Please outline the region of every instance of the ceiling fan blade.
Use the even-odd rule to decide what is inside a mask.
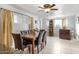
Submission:
[[[40,12],[41,11],[45,11],[43,10],[37,10]]]
[[[53,10],[59,10],[57,9],[50,9]]]
[[[57,5],[53,4],[50,6],[53,7]]]
[[[44,8],[39,6],[38,8],[44,9]]]

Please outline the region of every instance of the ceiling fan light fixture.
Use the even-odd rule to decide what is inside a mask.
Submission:
[[[48,12],[52,11],[48,8],[44,10],[44,11],[48,13]]]
[[[59,10],[58,9],[53,7],[57,5],[55,4],[45,4],[43,5],[41,6],[43,7],[39,6],[39,8],[41,8],[44,12],[49,13],[51,11]]]

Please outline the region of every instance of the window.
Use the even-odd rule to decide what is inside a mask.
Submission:
[[[57,28],[62,28],[62,20],[54,20],[54,27]]]
[[[14,23],[18,23],[17,16],[18,15],[14,15]]]
[[[49,27],[49,21],[46,22],[47,27]]]
[[[25,16],[20,14],[14,13],[14,18],[13,31],[14,33],[18,33],[22,30],[28,30],[29,29],[28,25],[29,21],[28,23],[29,19],[28,21],[29,17],[27,16]]]
[[[76,29],[78,36],[79,34],[79,23],[77,23],[76,25]]]

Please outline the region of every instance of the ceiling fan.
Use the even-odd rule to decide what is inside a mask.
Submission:
[[[42,11],[43,10],[47,13],[50,11],[57,10],[59,9],[55,8],[53,8],[57,5],[55,4],[44,4],[43,6],[39,6],[39,9],[40,7]]]

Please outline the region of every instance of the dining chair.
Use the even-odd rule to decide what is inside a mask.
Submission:
[[[27,43],[28,44],[24,44],[23,39],[22,39],[20,34],[14,33],[12,33],[13,39],[14,37],[15,49],[18,49],[24,51],[24,50],[27,46],[30,54],[30,45]]]
[[[43,49],[47,42],[47,36],[46,38],[47,35],[45,30],[44,33],[42,40],[42,48],[40,49]]]
[[[35,41],[35,45],[37,48],[37,53],[39,53],[42,43],[42,39],[44,34],[44,31],[40,30],[39,34]]]
[[[33,44],[29,41],[31,40],[25,40],[29,38],[21,37],[23,39],[23,43],[24,45],[31,44]],[[25,35],[30,33],[29,32],[28,30],[26,31],[21,31],[21,35]]]
[[[30,45],[29,48],[29,53],[31,53],[31,47],[32,43],[29,39],[28,41],[29,38],[21,37],[23,40],[23,45],[27,46]],[[28,30],[24,31],[20,31],[22,32],[19,34],[24,35],[29,34]]]
[[[23,50],[22,40],[21,39],[20,34],[14,33],[12,33],[12,34],[14,41],[15,45],[15,49]]]
[[[28,34],[28,30],[23,30],[25,31],[20,31],[21,35],[23,35]]]

